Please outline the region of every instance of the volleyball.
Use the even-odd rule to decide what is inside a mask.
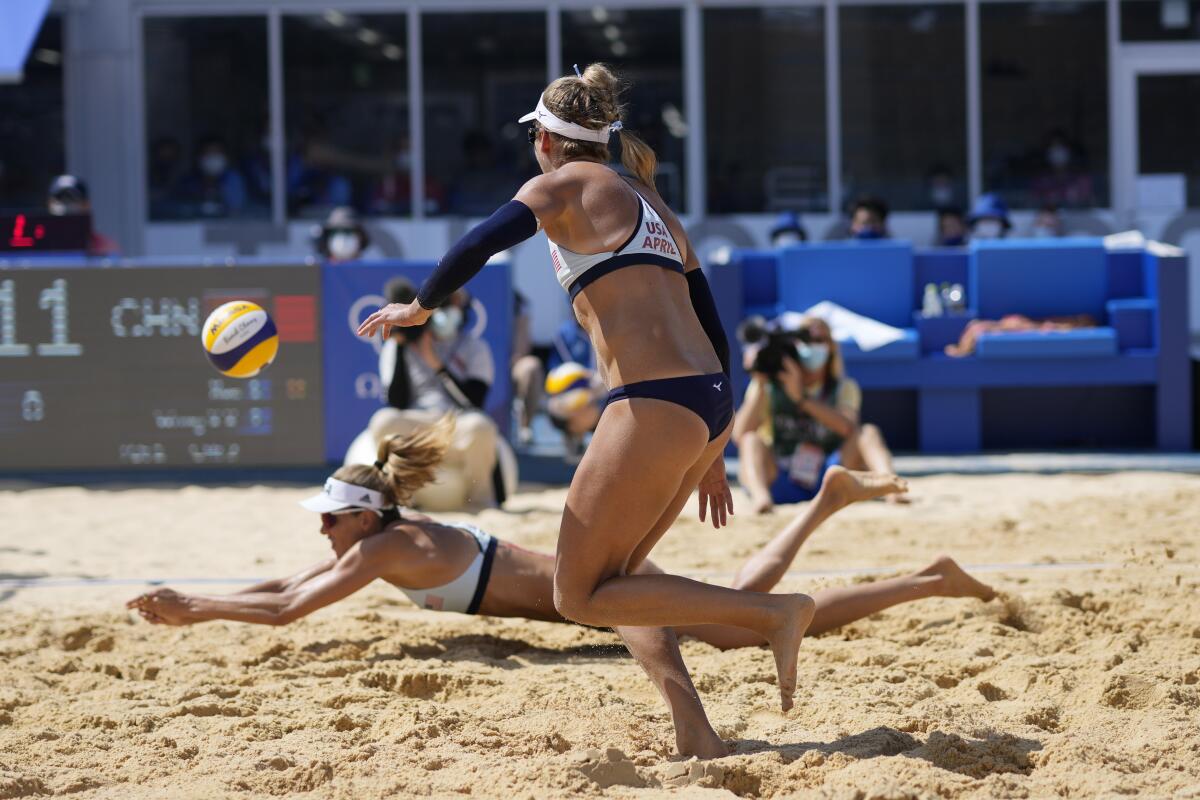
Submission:
[[[591,383],[591,371],[579,363],[567,362],[556,367],[547,374],[544,386],[549,403],[549,409],[552,414],[560,417],[573,412],[588,404],[592,400]]]
[[[224,375],[236,378],[249,378],[257,375],[275,359],[279,344],[277,329],[269,314],[261,307],[249,301],[231,301],[215,309],[205,322],[202,341],[205,352],[212,365]]]

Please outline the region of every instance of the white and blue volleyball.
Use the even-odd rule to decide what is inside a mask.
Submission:
[[[232,301],[219,306],[207,319],[203,331],[203,346],[209,360],[216,369],[226,376],[237,378],[247,378],[254,377],[273,361],[278,351],[279,344],[277,328],[269,315],[260,305],[247,301]]]
[[[548,401],[548,406],[552,415],[562,417],[577,411],[592,400],[591,382],[592,372],[577,362],[566,362],[556,367],[547,374],[544,386]]]

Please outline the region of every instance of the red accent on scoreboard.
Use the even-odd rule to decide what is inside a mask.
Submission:
[[[37,239],[43,238],[45,233],[44,226],[40,225],[35,226],[34,231],[34,236],[26,236],[27,218],[25,214],[19,214],[15,217],[9,240],[10,246],[14,248],[30,248],[34,246]]]
[[[317,338],[316,299],[314,295],[276,295],[274,299],[274,310],[273,317],[281,342],[314,342]]]

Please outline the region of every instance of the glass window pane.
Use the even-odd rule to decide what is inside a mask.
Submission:
[[[24,77],[21,83],[0,86],[0,177],[0,208],[19,209],[43,208],[46,204],[48,187],[54,176],[63,172],[65,157],[63,109],[63,34],[61,18],[49,15],[44,22],[24,67]]]
[[[1176,74],[1172,75],[1140,75],[1137,80],[1138,118],[1138,174],[1168,174],[1180,176],[1185,187],[1187,208],[1200,208],[1200,138],[1200,74]]]
[[[822,7],[705,9],[706,140],[708,151],[708,212],[713,213],[738,213],[788,210],[815,211],[828,208],[824,19]]]
[[[1200,0],[1120,0],[1120,13],[1121,39],[1125,41],[1175,41],[1200,39]]]
[[[287,204],[290,216],[323,217],[335,206],[351,206],[363,214],[410,215],[411,205],[407,32],[407,18],[403,15],[357,16],[330,10],[321,15],[285,17],[283,27]],[[260,172],[255,181],[269,186],[269,155],[264,147],[256,160]]]
[[[965,10],[959,5],[842,7],[839,12],[844,191],[848,199],[864,192],[882,197],[892,209],[927,209],[966,202],[967,137],[966,114]],[[938,196],[938,186],[951,186],[948,196]]]
[[[666,202],[677,212],[686,212],[686,138],[689,121],[684,110],[682,68],[682,14],[678,9],[658,10],[610,10],[597,6],[588,10],[564,11],[562,18],[563,62],[565,70],[577,63],[582,69],[592,62],[608,63],[632,88],[622,96],[627,107],[625,125],[654,149],[659,161],[657,187]],[[615,166],[620,156],[619,134],[610,146]]]
[[[1000,192],[1010,206],[1032,208],[1044,206],[1089,207],[1108,203],[1109,153],[1106,14],[1104,2],[988,3],[980,7],[982,139],[985,190]]]
[[[263,140],[268,128],[267,38],[266,18],[254,16],[187,18],[147,18],[144,22],[147,164],[149,210],[151,220],[211,218],[268,219],[271,205],[270,182],[262,179]]]
[[[427,177],[427,213],[486,216],[511,198],[524,182],[539,172],[524,130],[515,120],[533,108],[547,80],[545,14],[538,12],[521,13],[425,14],[421,17],[425,123],[425,166]]]

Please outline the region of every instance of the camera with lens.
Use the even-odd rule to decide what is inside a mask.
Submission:
[[[781,329],[777,323],[769,322],[761,316],[752,316],[741,322],[738,327],[736,333],[738,340],[745,345],[758,347],[750,371],[763,374],[773,379],[783,370],[783,360],[788,357],[798,365],[802,364],[797,347],[798,343],[808,344],[810,334],[807,330],[789,331]]]

